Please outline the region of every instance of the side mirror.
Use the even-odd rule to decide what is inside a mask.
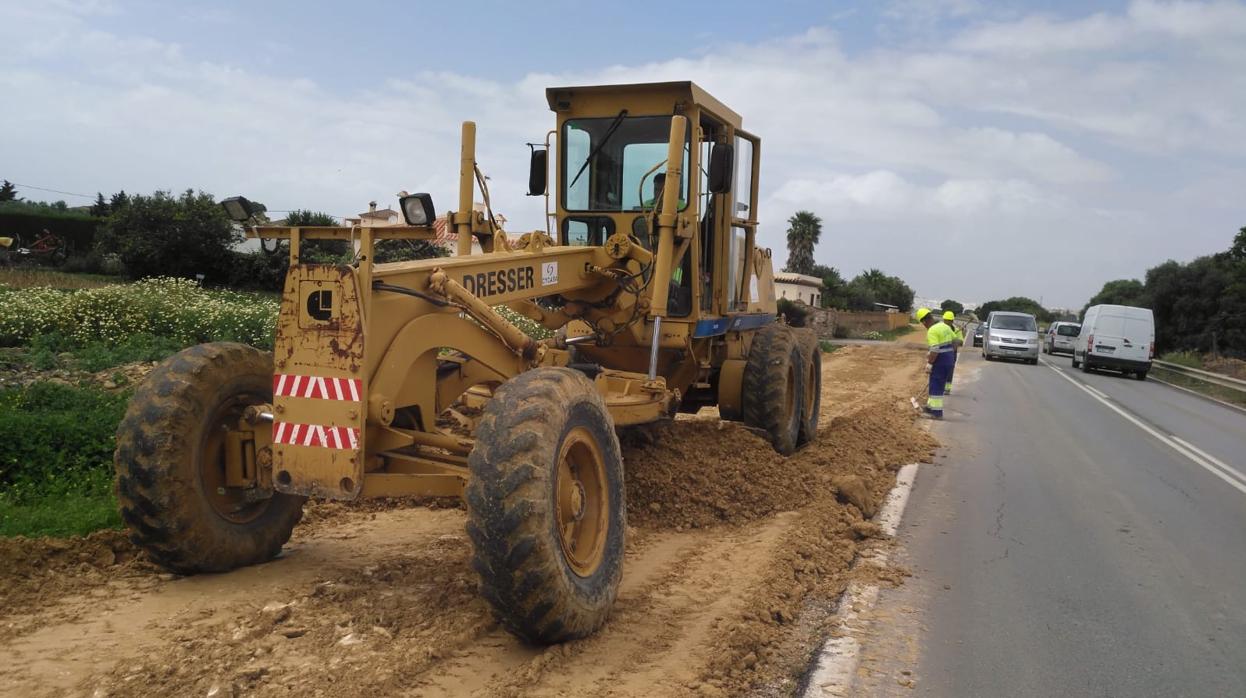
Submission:
[[[732,186],[734,167],[734,146],[727,143],[716,143],[711,150],[708,172],[708,189],[710,193],[717,194],[730,193]]]
[[[222,200],[220,204],[224,209],[228,217],[232,220],[239,223],[245,223],[250,221],[255,215],[266,212],[266,207],[262,204],[250,201],[244,197],[238,196]]]
[[[528,189],[527,196],[541,196],[547,192],[548,149],[535,149],[531,151]]]
[[[428,226],[432,224],[436,217],[434,206],[430,194],[424,193],[418,193],[405,196],[400,198],[400,206],[407,224],[411,226]]]

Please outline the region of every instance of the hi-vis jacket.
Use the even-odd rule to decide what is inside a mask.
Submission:
[[[936,322],[927,330],[927,341],[930,352],[938,355],[935,362],[936,365],[949,364],[955,361],[955,346],[956,334],[954,330],[942,322]]]

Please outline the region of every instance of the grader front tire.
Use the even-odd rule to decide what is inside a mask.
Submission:
[[[489,601],[501,623],[522,640],[536,644],[558,643],[590,635],[605,622],[621,581],[626,523],[622,457],[611,417],[595,385],[582,374],[567,368],[538,368],[503,383],[485,409],[469,459],[471,476],[465,495],[469,517],[467,530],[474,547],[473,566],[479,574],[482,595]]]
[[[272,356],[242,343],[211,343],[185,349],[159,365],[138,389],[117,431],[115,459],[117,497],[132,540],[160,565],[177,573],[220,572],[269,560],[277,555],[301,517],[304,498],[277,493],[251,501],[243,490],[223,487],[223,430],[237,424],[246,406],[272,401]]]
[[[800,444],[799,439],[806,378],[805,359],[795,336],[789,328],[778,324],[771,324],[759,330],[750,348],[743,380],[743,409],[745,422],[766,432],[775,450],[783,455],[791,455]]]

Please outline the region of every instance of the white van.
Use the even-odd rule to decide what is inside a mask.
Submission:
[[[1074,346],[1072,367],[1088,372],[1095,368],[1106,368],[1119,370],[1124,374],[1133,373],[1138,380],[1145,380],[1153,359],[1155,334],[1153,314],[1150,309],[1116,305],[1095,305],[1087,310]]]

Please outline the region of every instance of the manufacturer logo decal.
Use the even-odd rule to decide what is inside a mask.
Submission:
[[[558,284],[558,263],[556,262],[547,262],[542,264],[542,285],[546,286]]]
[[[328,321],[332,318],[333,298],[333,294],[331,290],[317,290],[309,293],[307,297],[306,307],[308,315],[312,318],[319,321]]]

